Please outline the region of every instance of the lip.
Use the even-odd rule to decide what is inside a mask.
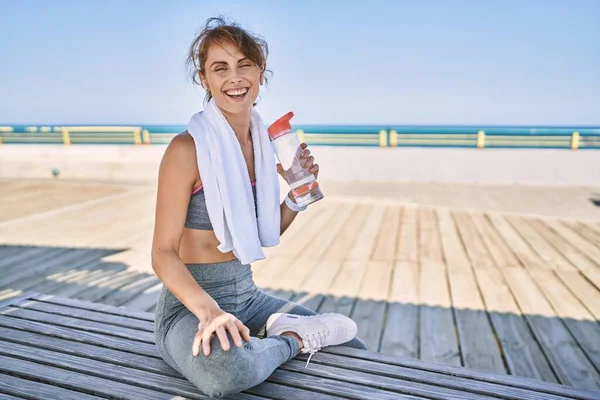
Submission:
[[[250,92],[250,87],[237,87],[239,88],[235,88],[224,90],[223,89],[223,93],[230,101],[237,102],[242,102],[246,100],[246,98]],[[239,98],[241,99],[236,99],[230,96],[226,93],[227,91],[238,90],[240,89],[245,89],[247,90],[243,97]]]

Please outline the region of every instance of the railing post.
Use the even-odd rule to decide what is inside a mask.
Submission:
[[[300,142],[300,143],[304,143],[304,131],[301,129],[297,129],[297,135]]]
[[[480,130],[477,134],[477,147],[478,149],[482,149],[485,148],[485,132],[482,130]]]
[[[133,131],[134,137],[134,144],[137,145],[141,144],[141,140],[140,129],[138,128],[139,129],[134,129],[134,133]]]
[[[388,145],[388,138],[387,131],[385,130],[381,130],[379,133],[379,146],[382,147],[387,147]]]
[[[63,144],[69,146],[67,145],[71,145],[70,135],[68,129],[64,127],[62,129]]]
[[[151,144],[150,140],[150,136],[148,130],[144,129],[142,132],[143,138],[143,143],[146,144]]]
[[[579,148],[580,140],[580,136],[579,132],[575,131],[577,132],[573,132],[571,140],[571,148],[572,150],[576,150]]]
[[[397,147],[398,139],[398,134],[396,130],[391,130],[389,134],[389,139],[390,147]]]

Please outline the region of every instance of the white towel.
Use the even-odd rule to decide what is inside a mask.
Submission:
[[[221,244],[217,247],[222,253],[232,252],[244,265],[265,258],[262,247],[270,247],[279,244],[280,236],[280,191],[274,151],[262,119],[256,110],[252,108],[250,128],[253,143],[256,181],[258,222],[256,217],[253,193],[246,163],[236,134],[212,98],[204,110],[193,115],[186,128],[194,140],[196,149],[198,168],[204,189],[208,214],[217,238]]]

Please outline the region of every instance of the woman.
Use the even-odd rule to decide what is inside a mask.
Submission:
[[[254,285],[250,264],[242,264],[232,253],[221,253],[207,212],[193,137],[186,131],[174,137],[165,151],[160,167],[152,255],[153,269],[164,285],[157,304],[155,328],[156,343],[161,357],[207,395],[219,397],[238,392],[261,383],[280,365],[294,357],[300,352],[311,353],[325,346],[338,344],[363,349],[367,346],[356,336],[356,325],[350,318],[337,314],[320,314],[294,303],[264,293]],[[188,63],[193,66],[194,83],[200,83],[207,92],[207,100],[215,103],[235,133],[245,159],[251,183],[255,183],[253,146],[250,130],[250,114],[261,87],[265,82],[267,46],[263,40],[251,35],[241,28],[212,17],[190,47]],[[280,235],[288,228],[298,213],[284,202],[280,206]],[[319,168],[303,142],[305,166],[317,177]],[[278,164],[278,172],[285,178],[283,171]]]

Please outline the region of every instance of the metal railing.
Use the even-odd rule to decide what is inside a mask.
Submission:
[[[582,149],[600,149],[600,127],[531,127],[419,126],[349,126],[335,125],[311,126],[297,126],[297,132],[301,140],[310,145],[345,146],[401,147],[441,147],[490,148],[527,148]],[[143,126],[0,126],[0,144],[61,144],[65,145],[88,144],[127,144],[134,145],[167,144],[177,134],[184,131],[187,127],[175,125],[167,126],[151,125]]]

